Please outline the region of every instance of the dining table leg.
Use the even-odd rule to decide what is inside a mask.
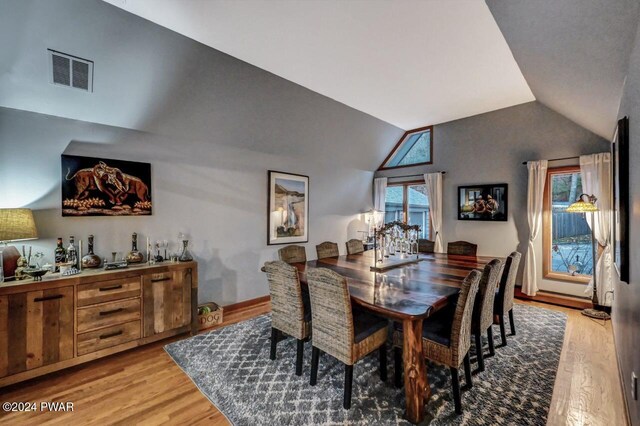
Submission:
[[[406,409],[405,418],[416,425],[424,420],[424,404],[431,397],[431,392],[428,381],[422,343],[422,320],[403,320],[403,353],[404,377],[406,400]]]

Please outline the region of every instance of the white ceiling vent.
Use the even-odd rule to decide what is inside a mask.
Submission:
[[[74,88],[89,92],[92,92],[93,71],[93,62],[88,60],[48,49],[49,63],[49,79],[52,84]]]

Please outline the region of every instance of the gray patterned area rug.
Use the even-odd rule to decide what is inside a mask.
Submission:
[[[404,409],[404,391],[393,387],[393,357],[390,349],[387,383],[380,382],[378,371],[378,351],[355,364],[351,410],[344,410],[342,406],[344,366],[326,354],[321,355],[317,386],[309,386],[311,344],[306,342],[303,377],[295,376],[295,340],[290,338],[279,342],[276,361],[269,360],[270,316],[264,315],[253,319],[166,345],[165,350],[192,380],[207,398],[235,425],[317,425],[321,424],[374,425],[409,425],[402,417]],[[564,337],[566,315],[560,312],[518,304],[514,308],[517,336],[508,336],[508,346],[500,347],[499,327],[494,326],[496,356],[485,359],[486,371],[473,376],[473,388],[462,392],[463,415],[454,415],[449,369],[429,363],[427,367],[432,396],[426,407],[426,423],[433,425],[545,425]]]

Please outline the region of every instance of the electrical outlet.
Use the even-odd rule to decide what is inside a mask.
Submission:
[[[632,372],[631,379],[631,392],[633,400],[638,400],[638,380],[637,376],[635,372]]]

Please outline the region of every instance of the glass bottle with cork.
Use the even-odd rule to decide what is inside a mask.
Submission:
[[[60,271],[60,264],[66,262],[66,258],[67,252],[63,245],[63,238],[58,236],[57,241],[57,246],[54,252],[55,273]]]
[[[79,265],[78,262],[78,253],[77,249],[75,245],[75,238],[74,236],[70,236],[70,243],[67,249],[67,253],[66,260],[69,264],[70,261],[71,265],[70,266],[77,269]]]
[[[134,232],[132,235],[132,249],[126,256],[126,260],[128,264],[135,264],[143,262],[144,258],[143,254],[138,250],[137,245],[137,233]]]
[[[97,268],[101,266],[101,261],[100,257],[94,254],[94,236],[89,234],[88,241],[88,254],[82,257],[81,261],[83,268]]]

